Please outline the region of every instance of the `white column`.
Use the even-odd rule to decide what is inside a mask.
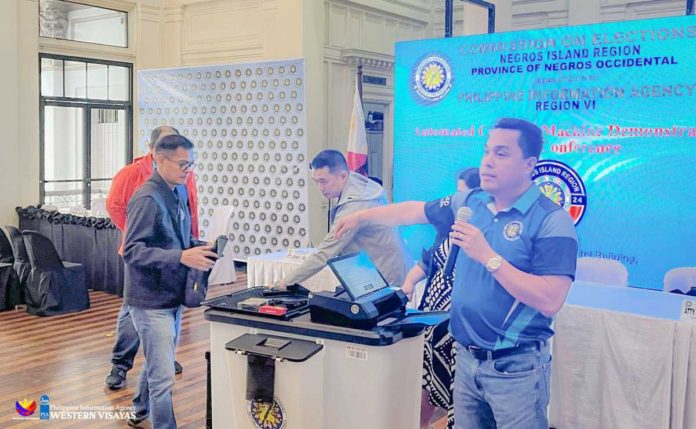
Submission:
[[[164,24],[162,28],[162,42],[163,50],[162,67],[176,67],[182,65],[181,56],[181,46],[184,11],[185,6],[181,5],[177,0],[166,4],[164,10]]]

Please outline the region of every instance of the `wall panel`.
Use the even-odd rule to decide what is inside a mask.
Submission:
[[[308,185],[306,127],[305,75],[302,60],[284,61],[140,71],[138,77],[141,88],[138,101],[140,114],[139,139],[141,148],[147,147],[150,130],[161,123],[174,126],[194,143],[197,166],[195,170],[198,188],[200,234],[202,239],[211,240],[210,231],[214,210],[219,207],[234,206],[232,231],[229,236],[232,254],[239,259],[286,248],[304,246],[308,237]]]

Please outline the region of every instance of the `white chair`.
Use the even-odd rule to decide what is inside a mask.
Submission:
[[[665,275],[663,282],[663,289],[666,293],[677,289],[685,293],[689,291],[692,287],[696,287],[696,267],[680,267],[669,270]]]
[[[587,257],[582,257],[577,260],[577,266],[576,270],[575,281],[582,282],[588,282],[620,287],[628,286],[628,271],[624,265],[617,261],[608,259]]]
[[[234,259],[231,251],[232,245],[228,242],[225,249],[223,249],[223,257],[217,261],[209,277],[209,285],[233,283],[236,279],[236,273],[234,263]],[[213,215],[212,224],[208,236],[210,241],[215,240],[218,236],[223,235],[229,236],[232,231],[231,221],[234,210],[234,206],[223,206],[215,208]]]

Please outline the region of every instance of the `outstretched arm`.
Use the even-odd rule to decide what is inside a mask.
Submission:
[[[406,202],[377,207],[359,211],[336,220],[333,229],[333,233],[340,239],[344,235],[370,224],[378,224],[390,226],[421,224],[429,223],[425,213],[425,203],[418,201],[410,201]]]
[[[288,274],[278,283],[278,287],[282,288],[297,283],[301,283],[320,271],[326,266],[328,260],[339,255],[344,248],[352,241],[359,229],[355,228],[349,233],[344,234],[340,238],[335,235],[335,225],[343,218],[338,216],[331,230],[317,246],[317,251],[311,255],[301,264]]]

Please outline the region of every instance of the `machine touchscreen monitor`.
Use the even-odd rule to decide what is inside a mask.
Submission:
[[[390,286],[388,284],[370,259],[366,252],[361,252],[334,258],[327,262],[351,298],[355,300],[368,294]]]

